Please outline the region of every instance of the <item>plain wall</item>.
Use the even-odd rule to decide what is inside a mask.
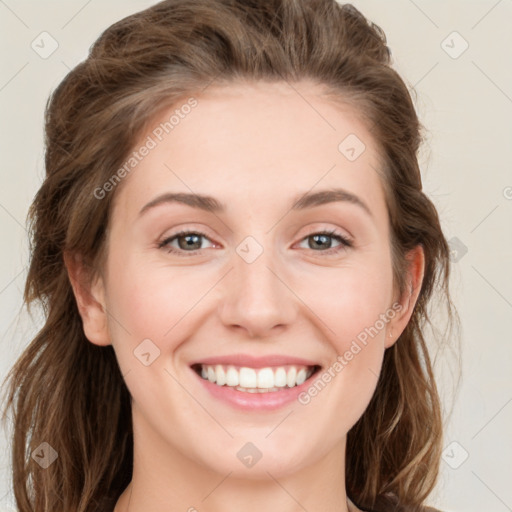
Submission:
[[[447,420],[441,476],[430,503],[447,512],[503,512],[512,510],[512,376],[512,343],[510,331],[512,305],[512,1],[479,1],[359,0],[352,3],[385,31],[397,70],[417,93],[416,105],[427,136],[421,155],[424,188],[439,210],[445,234],[453,248],[452,295],[462,320],[461,353],[455,344],[450,365],[441,360],[437,371],[446,411],[454,410]],[[25,219],[29,204],[41,183],[44,171],[43,113],[47,97],[72,67],[85,58],[90,45],[109,24],[155,3],[147,0],[71,1],[8,0],[0,3],[0,84],[1,136],[0,234],[3,246],[0,255],[0,375],[2,379],[37,329],[41,320],[22,312],[22,293],[27,270],[28,248]],[[4,433],[0,438],[0,511],[13,511],[9,472],[9,442]],[[52,55],[44,59],[30,47],[43,31],[49,32],[59,45]],[[462,378],[458,395],[452,396],[453,361],[462,358]]]

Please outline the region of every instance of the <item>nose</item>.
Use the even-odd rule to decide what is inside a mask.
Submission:
[[[233,267],[224,280],[219,314],[224,325],[230,329],[245,330],[244,337],[264,339],[275,336],[277,328],[284,329],[294,321],[298,312],[298,299],[286,282],[287,273],[284,268],[273,256],[271,250],[265,250],[256,260],[249,263],[235,252],[233,256]]]

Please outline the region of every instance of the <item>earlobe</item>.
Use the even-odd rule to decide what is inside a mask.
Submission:
[[[398,339],[400,335],[406,327],[413,313],[423,282],[425,263],[423,246],[418,245],[408,253],[407,258],[409,263],[408,270],[408,280],[406,288],[399,300],[400,310],[388,326],[385,342],[385,348],[391,347]]]
[[[103,279],[98,274],[93,275],[91,269],[83,262],[82,255],[66,253],[64,256],[64,260],[77,305],[82,321],[85,336],[92,343],[97,345],[104,346],[111,344],[108,327]]]

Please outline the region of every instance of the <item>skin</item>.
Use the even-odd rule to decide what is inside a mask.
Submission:
[[[375,390],[385,350],[395,342],[409,320],[420,289],[424,265],[422,248],[410,252],[409,289],[400,297],[394,294],[386,201],[378,173],[379,157],[374,140],[353,108],[329,102],[318,85],[302,81],[291,87],[287,83],[255,84],[240,83],[207,90],[197,97],[198,105],[128,175],[116,193],[108,237],[108,253],[104,267],[89,286],[77,258],[66,259],[87,338],[96,345],[112,344],[132,400],[134,435],[134,472],[131,484],[120,497],[114,512],[181,511],[236,512],[317,510],[343,512],[358,510],[346,497],[344,465],[347,432],[363,414]],[[307,406],[294,402],[274,412],[242,412],[210,396],[188,365],[201,358],[242,352],[255,355],[284,354],[311,359],[326,368],[349,349],[356,336],[395,304],[400,303],[401,309]],[[215,214],[176,203],[163,204],[138,215],[142,207],[164,192],[192,192],[211,195],[227,206],[225,212]],[[349,202],[335,202],[299,211],[290,211],[291,201],[306,192],[340,187],[360,197],[372,214]],[[206,233],[197,251],[181,249],[183,257],[157,245],[182,229]],[[353,248],[345,248],[334,237],[326,241],[340,252],[327,256],[328,245],[317,248],[311,235],[333,229],[354,241]],[[367,148],[355,161],[349,161],[337,148],[348,134],[356,134]],[[150,339],[160,349],[160,356],[146,367],[132,353],[144,339]],[[235,249],[249,235],[262,247],[263,253],[249,265]],[[249,441],[261,451],[263,457],[249,469],[235,455]],[[170,116],[175,107],[155,121],[154,126]],[[180,251],[179,239],[170,245]]]

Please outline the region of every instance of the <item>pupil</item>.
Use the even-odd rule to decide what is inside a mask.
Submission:
[[[316,244],[318,239],[320,239],[324,241],[319,243],[321,244],[320,245],[323,243],[323,244],[327,246],[327,247],[324,248],[330,248],[330,244],[331,245],[328,241],[330,238],[330,236],[326,235],[313,235],[313,237],[315,241]]]
[[[196,234],[187,234],[189,235],[184,235],[180,237],[180,241],[181,240],[185,239],[186,240],[184,244],[180,244],[180,248],[196,248],[191,246],[195,244],[196,244],[200,246],[200,236]],[[189,240],[192,239],[196,239],[192,241]],[[201,247],[196,247],[199,248]]]

